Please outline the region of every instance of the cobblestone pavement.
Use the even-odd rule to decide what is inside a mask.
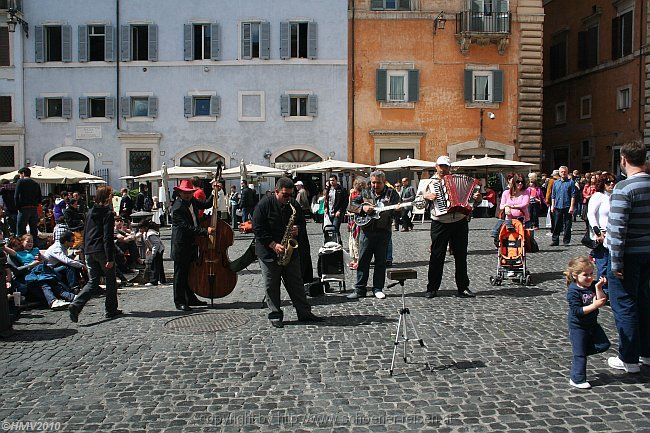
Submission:
[[[263,298],[259,266],[255,264],[241,274],[235,293],[219,301],[217,310],[196,309],[188,316],[173,309],[171,286],[121,290],[119,303],[127,315],[113,320],[103,320],[103,301],[91,300],[77,324],[71,324],[65,312],[30,311],[16,324],[14,336],[0,343],[0,427],[4,430],[35,430],[39,422],[53,430],[76,432],[233,432],[240,431],[319,432],[456,431],[460,432],[513,431],[587,432],[592,431],[650,431],[650,368],[634,376],[609,370],[605,358],[614,354],[617,340],[611,312],[607,306],[599,317],[614,346],[609,352],[588,358],[588,378],[594,387],[591,391],[577,391],[568,386],[571,351],[567,336],[565,289],[561,272],[570,257],[587,252],[579,243],[580,230],[576,230],[571,247],[549,247],[550,238],[538,233],[541,252],[530,256],[528,262],[536,286],[523,288],[512,283],[493,288],[488,281],[497,260],[488,232],[494,220],[472,220],[470,227],[470,276],[477,299],[454,298],[453,260],[447,262],[441,295],[434,300],[424,299],[428,254],[428,224],[419,225],[410,233],[394,233],[395,263],[418,270],[419,280],[406,283],[406,299],[426,348],[412,346],[409,365],[398,356],[394,376],[388,374],[401,298],[397,289],[386,290],[388,298],[349,301],[340,293],[312,299],[315,313],[328,318],[324,324],[298,325],[294,309],[285,307],[286,328],[271,328],[259,301]],[[231,327],[219,332],[192,332],[183,327],[189,316],[196,326]],[[316,224],[309,224],[313,260],[322,241]],[[238,235],[230,256],[238,257],[251,238]],[[348,287],[353,286],[353,274],[347,276]]]

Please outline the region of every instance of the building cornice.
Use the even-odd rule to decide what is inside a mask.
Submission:
[[[426,131],[416,130],[370,130],[370,135],[374,137],[379,136],[405,136],[422,137],[426,135]]]

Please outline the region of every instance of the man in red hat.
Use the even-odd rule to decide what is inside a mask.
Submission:
[[[190,266],[196,254],[196,247],[195,240],[196,236],[207,236],[215,231],[213,227],[206,229],[199,226],[199,210],[208,208],[212,206],[212,195],[205,201],[198,200],[193,196],[196,189],[190,180],[183,180],[179,186],[173,187],[178,196],[171,209],[172,221],[171,256],[174,261],[174,281],[173,288],[175,305],[178,310],[185,311],[190,311],[192,306],[208,305],[207,303],[199,300],[189,287],[188,280]]]

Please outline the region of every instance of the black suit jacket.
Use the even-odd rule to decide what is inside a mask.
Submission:
[[[171,258],[174,260],[188,259],[196,257],[196,244],[195,240],[196,236],[208,236],[207,229],[195,225],[189,207],[189,202],[186,203],[178,197],[174,202],[171,209],[172,221]],[[192,198],[191,202],[197,222],[201,221],[198,214],[199,209],[206,209],[212,207],[212,194],[206,201],[202,201]]]

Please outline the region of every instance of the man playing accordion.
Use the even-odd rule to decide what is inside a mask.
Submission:
[[[441,183],[444,177],[451,174],[451,164],[448,156],[440,156],[437,160],[436,173],[432,181],[425,190],[424,198],[431,202],[431,249],[429,263],[427,290],[425,296],[432,299],[436,296],[441,284],[447,246],[450,242],[455,262],[455,279],[458,293],[458,297],[468,298],[476,296],[469,288],[470,283],[467,271],[468,236],[469,232],[468,221],[468,209],[481,202],[482,196],[474,187],[475,182],[470,184],[468,199],[471,203],[464,207],[452,208],[446,213],[440,213],[440,189],[435,187]]]

